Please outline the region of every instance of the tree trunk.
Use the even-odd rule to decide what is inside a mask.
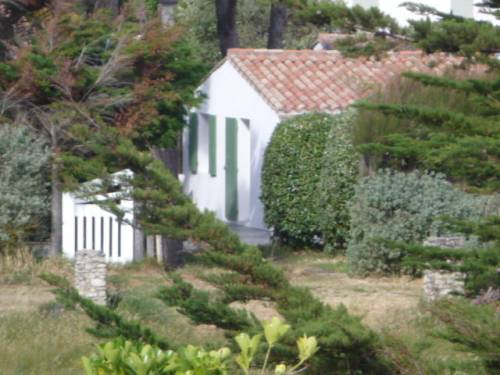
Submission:
[[[170,269],[180,267],[183,263],[182,254],[183,246],[183,242],[178,240],[171,240],[162,236],[162,258],[165,266]]]
[[[270,19],[269,23],[268,36],[268,41],[267,45],[268,49],[282,49],[283,47],[284,32],[286,27],[287,21],[288,10],[286,5],[281,3],[273,3],[271,7]]]
[[[51,190],[51,246],[49,256],[56,256],[60,254],[62,250],[62,188],[61,183],[59,180],[59,166],[57,162],[53,160],[51,172],[51,183],[52,181]]]
[[[134,248],[133,255],[133,260],[136,261],[142,261],[144,258],[144,246],[145,236],[144,232],[141,228],[137,226],[137,222],[135,222],[134,229],[133,241],[134,243],[133,250]]]
[[[181,253],[183,249],[183,241],[171,239],[165,236],[161,236],[161,247],[157,251],[161,252],[161,258],[165,266],[173,268],[180,266],[182,263],[182,258]],[[178,146],[174,148],[154,148],[152,152],[155,158],[163,162],[167,169],[177,178],[180,171],[180,151]]]
[[[111,13],[113,16],[117,16],[119,14],[120,10],[120,0],[84,0],[83,3],[86,10],[87,14],[90,14],[94,12],[94,10],[99,9],[108,9]]]
[[[237,4],[237,0],[216,0],[217,31],[221,53],[225,56],[229,48],[235,48],[239,47],[239,38],[236,24]]]

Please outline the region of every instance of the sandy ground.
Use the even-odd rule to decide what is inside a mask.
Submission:
[[[422,291],[422,279],[413,279],[406,277],[373,277],[361,278],[350,275],[346,272],[345,259],[339,257],[333,258],[322,255],[298,254],[275,262],[276,265],[283,268],[290,281],[294,285],[308,287],[312,293],[324,302],[334,307],[344,303],[350,313],[360,316],[367,325],[377,330],[387,329],[392,330],[405,329],[412,319],[416,318]],[[269,320],[274,316],[279,316],[274,307],[269,301],[252,300],[245,303],[235,302],[230,305],[235,308],[249,310],[260,320]],[[213,286],[201,279],[207,269],[189,266],[178,271],[183,278],[197,288],[211,292],[216,290]]]
[[[312,259],[306,258],[298,264],[283,265],[292,284],[310,288],[313,294],[323,301],[333,306],[344,304],[350,313],[361,316],[366,324],[375,329],[399,329],[408,324],[415,316],[422,292],[422,279],[412,279],[405,277],[370,277],[364,278],[354,277],[344,272],[335,271],[335,267],[329,267],[338,260],[328,259]]]
[[[357,278],[345,272],[344,267],[336,267],[336,263],[345,261],[341,258],[331,258],[320,255],[296,255],[275,263],[282,267],[293,285],[308,287],[318,298],[332,306],[344,304],[351,313],[362,317],[365,323],[375,329],[385,329],[396,330],[404,327],[415,317],[422,291],[422,283],[420,279],[412,279],[405,277]],[[0,314],[15,311],[27,311],[34,310],[44,303],[54,300],[50,286],[40,285],[0,285]],[[130,287],[140,283],[151,289],[170,283],[163,272],[157,268],[134,270],[110,270],[111,280],[114,275],[120,276],[125,287]],[[203,273],[215,271],[189,266],[178,271],[186,281],[203,290],[214,292],[218,290],[201,278]],[[278,315],[268,301],[253,300],[244,304],[236,302],[233,307],[249,310],[262,320],[269,320],[273,315]]]

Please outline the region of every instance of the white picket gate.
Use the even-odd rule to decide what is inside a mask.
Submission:
[[[133,213],[134,203],[130,200],[121,200],[119,203],[120,208],[126,213],[123,219],[119,220],[117,216],[105,210],[98,205],[81,199],[72,193],[63,193],[63,253],[70,258],[74,258],[77,250],[96,250],[104,252],[107,262],[124,263],[134,261],[134,236],[136,232],[130,223],[134,220]]]

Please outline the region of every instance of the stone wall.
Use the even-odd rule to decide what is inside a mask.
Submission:
[[[423,277],[424,299],[428,301],[432,301],[452,295],[464,295],[464,287],[465,273],[436,270],[425,270]]]
[[[458,248],[463,247],[465,242],[465,238],[460,236],[447,236],[437,237],[431,236],[426,239],[423,243],[423,245],[428,246],[433,246],[445,248]]]
[[[105,305],[106,303],[106,276],[107,270],[105,257],[103,253],[99,251],[89,250],[79,250],[76,255],[75,270],[75,287],[81,295],[90,299],[96,304]]]
[[[423,289],[424,299],[428,301],[432,301],[452,295],[464,295],[465,274],[458,272],[452,272],[440,270],[425,270],[423,276]],[[463,247],[465,241],[464,237],[456,236],[444,236],[440,237],[429,237],[422,243],[426,246],[433,246],[450,249]]]

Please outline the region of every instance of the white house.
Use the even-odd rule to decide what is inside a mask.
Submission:
[[[81,191],[73,193],[63,193],[63,254],[70,259],[74,258],[76,251],[84,249],[89,250],[98,250],[104,252],[107,262],[126,263],[134,260],[134,249],[137,244],[136,237],[141,235],[140,231],[135,230],[131,224],[134,220],[134,201],[120,198],[119,192],[114,192],[103,195],[94,195],[91,200],[82,198]],[[94,202],[109,198],[117,200],[117,205],[125,212],[125,216],[121,219]],[[116,181],[130,173],[126,170],[112,176]],[[99,181],[95,180],[82,185],[82,189],[86,188]]]
[[[265,229],[263,206],[259,198],[261,194],[261,174],[264,152],[274,130],[281,120],[301,113],[314,112],[335,113],[345,108],[354,101],[365,96],[397,74],[409,70],[440,73],[459,62],[460,58],[443,54],[425,55],[418,51],[408,51],[389,53],[384,59],[364,58],[344,58],[337,51],[231,49],[225,59],[212,71],[199,88],[199,93],[206,97],[202,104],[190,114],[190,125],[184,132],[183,143],[183,180],[185,192],[190,195],[199,208],[213,211],[219,219],[248,227]]]
[[[439,11],[447,13],[452,13],[456,15],[468,18],[473,18],[477,20],[483,20],[498,24],[498,20],[495,19],[495,17],[481,13],[481,8],[474,5],[483,2],[479,0],[419,0],[413,2],[419,3],[436,8]],[[403,3],[408,1],[406,0],[348,0],[344,2],[350,6],[359,5],[365,8],[373,7],[377,7],[383,12],[396,19],[399,24],[406,26],[411,19],[421,19],[423,17],[409,11],[404,7],[399,6]]]

